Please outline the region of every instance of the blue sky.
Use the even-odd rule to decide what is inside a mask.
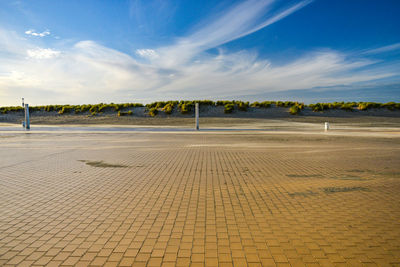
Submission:
[[[329,101],[400,101],[400,1],[394,0],[302,0],[291,1],[267,0],[229,1],[145,0],[108,1],[102,0],[68,1],[48,0],[24,1],[0,0],[0,105],[18,105],[22,96],[31,104],[74,104],[108,102],[147,102],[172,99],[296,100],[306,102]]]

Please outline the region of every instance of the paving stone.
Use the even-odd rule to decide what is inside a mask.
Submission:
[[[0,147],[0,266],[30,265],[65,266],[307,266],[395,266],[400,264],[400,199],[398,193],[400,189],[400,160],[398,139],[327,137],[323,135],[301,136],[258,132],[204,133],[80,133],[59,134],[51,133],[33,133],[29,135],[17,135],[1,140]],[[103,166],[90,166],[89,161],[108,163]]]

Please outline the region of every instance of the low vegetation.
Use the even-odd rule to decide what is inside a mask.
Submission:
[[[238,102],[237,104],[238,110],[243,111],[247,111],[247,110],[249,106],[249,102]]]
[[[229,103],[225,105],[224,108],[224,113],[229,114],[227,113],[232,113],[234,109],[234,104],[230,103]]]
[[[128,116],[133,115],[133,108],[144,108],[143,111],[153,117],[158,115],[160,111],[170,116],[173,112],[178,112],[182,114],[190,114],[193,112],[195,103],[199,103],[200,107],[223,107],[223,112],[227,114],[232,113],[236,110],[242,112],[247,112],[250,108],[265,109],[275,107],[287,108],[288,112],[293,115],[297,115],[306,109],[316,112],[323,112],[331,110],[360,111],[364,111],[380,109],[392,110],[400,110],[400,103],[392,102],[385,103],[367,102],[344,102],[322,103],[315,103],[307,105],[298,102],[288,101],[267,101],[250,103],[241,101],[222,101],[202,100],[182,101],[160,101],[151,103],[144,105],[139,103],[107,104],[102,103],[98,104],[69,105],[30,106],[30,112],[54,112],[60,115],[69,114],[86,114],[89,116],[94,116],[102,114],[106,112],[111,113],[116,112],[118,116]],[[16,113],[23,114],[24,110],[22,106],[10,106],[8,107],[0,107],[0,114]]]
[[[180,101],[178,105],[178,107],[181,113],[183,114],[187,114],[191,111],[193,106],[194,106],[194,102],[190,101]]]
[[[174,108],[174,104],[170,103],[166,104],[162,109],[167,115],[170,115],[172,112]]]
[[[118,111],[118,112],[118,117],[125,116],[130,116],[134,113],[131,111],[126,112]]]
[[[297,103],[296,101],[296,103],[290,106],[289,111],[290,114],[295,115],[299,114],[302,109],[304,108],[304,104],[302,103]]]
[[[264,108],[270,108],[272,104],[276,103],[273,101],[265,101],[263,102],[255,102],[251,104],[251,107]]]
[[[149,110],[149,114],[151,117],[155,117],[158,113],[158,112],[157,108],[154,107]]]
[[[23,112],[24,108],[20,106],[12,106],[10,107],[0,107],[0,113],[5,114],[9,113],[10,112]]]

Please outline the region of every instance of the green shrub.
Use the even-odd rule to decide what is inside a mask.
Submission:
[[[237,102],[237,106],[240,111],[247,111],[247,110],[249,106],[249,102],[243,102],[239,101],[241,102]]]
[[[194,102],[198,102],[200,106],[214,106],[217,104],[213,101],[209,100],[198,100],[200,101],[196,101]]]
[[[80,112],[87,112],[91,109],[91,105],[82,105],[79,107],[77,108],[80,109]]]
[[[183,104],[180,106],[180,110],[182,114],[186,114],[190,112],[191,109],[189,105],[185,104]]]
[[[234,104],[228,103],[230,104],[226,104],[224,107],[224,113],[229,114],[227,113],[232,113],[234,109]]]
[[[310,104],[309,106],[312,110],[314,112],[322,111],[322,110],[319,105],[315,104]]]
[[[10,112],[20,112],[22,111],[23,113],[24,109],[22,106],[13,106],[11,107],[3,107],[2,109],[2,113],[5,113],[3,114]]]
[[[154,102],[146,105],[147,109],[155,108],[159,109],[157,108],[163,108],[166,104],[166,102],[159,101],[161,102]]]
[[[279,101],[275,102],[275,105],[278,107],[290,107],[296,104],[297,102],[288,101],[282,102],[284,101]]]
[[[284,103],[285,108],[286,107],[290,107],[294,105],[297,105],[299,103],[291,101],[287,101],[285,102]]]
[[[149,110],[149,115],[153,117],[155,117],[158,113],[158,112],[157,108],[154,107]]]
[[[114,104],[112,105],[114,109],[116,112],[122,110],[120,109],[124,106],[120,104]]]
[[[358,108],[360,110],[367,110],[368,108],[368,104],[366,103],[359,103]]]
[[[397,110],[395,109],[399,110],[400,108],[400,103],[391,102],[387,102],[389,103],[382,104],[382,107],[386,108],[390,110]]]
[[[127,103],[123,105],[125,106],[123,107],[143,107],[144,105],[140,103]]]
[[[172,103],[169,103],[165,105],[162,110],[167,114],[170,115],[172,113],[174,106]]]
[[[191,112],[192,109],[194,105],[194,102],[192,101],[180,101],[178,105],[178,109],[179,108],[181,113],[183,114],[187,114],[187,113]]]
[[[305,106],[304,103],[300,103],[296,102],[295,105],[299,107],[298,108],[301,110],[304,109]]]
[[[154,103],[146,104],[146,107],[149,111],[151,108],[155,108],[157,104],[157,102],[152,102]]]
[[[272,101],[262,101],[264,102],[259,103],[261,102],[255,102],[251,104],[252,107],[265,108],[270,108],[271,106],[274,102]]]
[[[297,115],[300,111],[301,110],[299,106],[298,105],[295,105],[291,106],[289,110],[290,114],[295,115]]]
[[[353,103],[346,103],[341,105],[341,109],[345,110],[346,111],[351,111],[355,110],[353,108]]]
[[[97,114],[97,106],[90,106],[89,111],[91,113],[92,113],[96,112]]]
[[[102,112],[106,110],[108,107],[108,105],[104,104],[100,105],[98,108],[98,112]]]
[[[358,109],[361,110],[367,110],[373,108],[381,108],[382,106],[382,104],[373,102],[359,102],[358,105]]]
[[[60,114],[64,114],[69,113],[73,110],[74,110],[74,107],[70,106],[66,105],[68,106],[63,106],[61,110],[57,112]]]
[[[309,106],[312,110],[313,112],[317,112],[327,110],[329,109],[329,104],[325,103],[318,103],[314,104],[310,104]]]
[[[53,105],[49,105],[47,106],[46,106],[44,110],[47,112],[54,111],[55,109]]]
[[[159,109],[159,108],[162,109],[167,103],[162,101],[161,102],[157,102],[156,108]]]
[[[40,111],[43,110],[41,109],[45,107],[42,106],[29,106],[29,111],[32,112],[36,111]]]
[[[159,102],[155,102],[147,104],[146,105],[146,109],[149,110],[152,108],[162,109],[166,106],[168,105],[172,105],[172,107],[173,107],[179,103],[178,101],[157,101]],[[141,104],[134,104],[135,106],[139,106]],[[189,101],[185,101],[183,102],[187,102]]]
[[[342,103],[334,102],[333,103],[329,103],[328,106],[329,109],[337,109],[341,108]]]
[[[216,104],[218,106],[224,106],[228,104],[234,104],[235,101],[217,101]]]
[[[119,111],[118,110],[117,116],[119,117],[123,116],[132,115],[133,114],[132,111],[125,112]]]
[[[258,102],[254,102],[249,106],[254,107],[260,108],[258,107],[260,107],[260,103]]]

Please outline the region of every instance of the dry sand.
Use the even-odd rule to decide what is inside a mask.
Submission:
[[[211,121],[207,125],[212,129],[196,132],[180,126],[163,129],[129,127],[117,128],[64,127],[61,131],[47,127],[33,127],[29,133],[11,125],[0,127],[0,265],[82,265],[161,266],[216,265],[255,266],[363,266],[400,266],[400,136],[397,121],[385,122],[383,127],[371,127],[370,122],[333,124],[331,132],[323,132],[321,123],[309,123],[281,121],[231,122]],[[242,125],[242,129],[231,128]]]

